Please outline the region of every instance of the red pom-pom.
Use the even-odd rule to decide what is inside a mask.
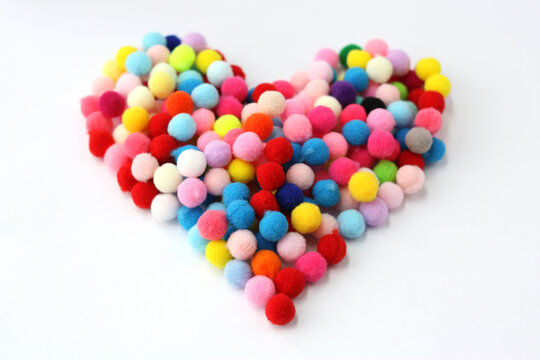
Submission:
[[[258,100],[261,94],[266,91],[276,91],[276,87],[272,84],[268,83],[262,83],[255,87],[255,88],[251,96],[254,102],[258,102]]]
[[[398,167],[401,167],[405,165],[415,165],[419,167],[423,170],[425,165],[425,161],[422,155],[414,153],[408,150],[403,150],[398,157],[397,162]]]
[[[294,268],[284,268],[278,272],[274,278],[274,282],[276,289],[278,293],[282,293],[286,295],[292,299],[299,295],[303,290],[305,286],[305,279],[303,273],[298,270]]]
[[[162,112],[164,113],[159,113],[154,115],[150,120],[149,127],[150,134],[152,138],[159,136],[159,135],[168,134],[168,125],[172,117],[170,114]]]
[[[419,98],[423,95],[424,91],[423,89],[419,88],[412,90],[408,95],[408,100],[412,102],[416,105],[418,105]]]
[[[372,168],[374,164],[375,160],[374,159],[369,153],[366,147],[365,146],[361,146],[359,147],[353,147],[349,153],[349,156],[351,159],[359,164],[359,167],[363,167]]]
[[[293,155],[293,148],[290,142],[286,138],[282,137],[277,137],[277,138],[270,140],[266,145],[264,149],[264,154],[267,160],[276,162],[280,164],[284,164],[289,161],[290,161]]]
[[[121,190],[125,192],[130,191],[137,182],[137,181],[133,176],[131,171],[131,167],[132,163],[131,161],[128,162],[123,164],[120,168],[117,173],[117,181],[119,185]]]
[[[265,312],[267,319],[272,323],[276,325],[283,325],[287,324],[294,318],[295,314],[295,309],[294,305],[292,301],[289,297],[284,294],[277,294],[272,297],[268,301],[266,305]]]
[[[285,180],[285,174],[283,169],[281,165],[275,162],[268,162],[257,167],[256,174],[257,180],[261,188],[265,190],[276,190],[284,184]]]
[[[242,125],[242,129],[247,132],[250,131],[256,133],[262,141],[263,141],[269,137],[273,130],[273,123],[272,119],[269,115],[261,113],[254,113],[247,118]]]
[[[143,209],[148,209],[151,207],[152,199],[160,193],[154,185],[152,181],[146,182],[138,182],[132,187],[131,192],[132,199],[136,206]]]
[[[326,259],[327,263],[333,265],[338,263],[342,261],[345,257],[347,248],[345,240],[341,237],[337,231],[335,231],[331,234],[328,234],[321,237],[317,245],[317,251]]]
[[[89,150],[94,156],[102,158],[109,147],[114,144],[114,140],[111,133],[104,131],[100,130],[97,130],[89,132]]]
[[[253,208],[258,218],[261,219],[266,211],[279,211],[279,206],[275,197],[270,191],[266,190],[262,190],[252,195],[252,196],[249,202]]]
[[[401,81],[408,89],[410,91],[417,88],[423,87],[424,83],[421,79],[419,79],[414,70],[410,70],[408,74],[407,74],[401,78]]]
[[[443,95],[436,91],[424,91],[419,98],[417,103],[419,109],[423,109],[433,107],[441,113],[445,110],[445,101]]]
[[[273,84],[275,87],[277,91],[278,91],[287,99],[294,97],[295,93],[295,89],[289,81],[283,80],[278,80],[273,82]]]
[[[175,91],[167,98],[166,103],[166,109],[168,113],[172,116],[174,116],[180,113],[186,113],[191,114],[193,111],[194,105],[190,95],[183,91]]]
[[[245,79],[245,74],[243,70],[240,66],[236,65],[231,65],[231,66],[233,73],[234,76],[239,76],[244,79]]]
[[[150,146],[150,153],[161,163],[168,162],[171,158],[171,152],[178,147],[178,143],[176,139],[175,139],[169,135],[160,135],[152,139]]]
[[[118,93],[114,91],[107,91],[101,95],[98,103],[99,109],[104,116],[111,118],[120,116],[123,112],[126,104],[124,97]]]

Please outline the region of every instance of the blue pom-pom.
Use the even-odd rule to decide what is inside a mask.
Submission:
[[[202,82],[204,81],[203,77],[200,72],[199,72],[196,70],[188,70],[181,72],[178,76],[178,82],[181,82],[190,79],[197,79],[201,81]]]
[[[320,206],[327,207],[331,207],[335,205],[339,202],[340,196],[340,192],[337,183],[332,180],[323,180],[317,181],[313,187],[312,193],[314,197],[315,202]]]
[[[218,104],[219,100],[219,94],[217,88],[211,84],[205,83],[200,85],[199,85],[192,90],[191,95],[193,101],[197,108],[201,108],[212,109]]]
[[[303,145],[301,151],[304,162],[310,165],[315,166],[321,165],[328,161],[329,157],[329,150],[328,146],[322,139],[318,138],[313,138],[306,141]]]
[[[338,215],[337,222],[338,220],[339,233],[345,238],[350,239],[354,239],[360,237],[364,232],[366,227],[364,218],[360,212],[354,209],[350,209],[342,212]]]
[[[255,219],[255,212],[253,208],[246,200],[235,200],[228,204],[226,210],[227,219],[229,223],[233,225],[237,229],[245,229],[249,228]]]
[[[267,211],[261,220],[259,224],[259,230],[262,236],[267,240],[276,242],[282,239],[285,234],[287,233],[289,226],[287,219],[281,212],[275,211]]]
[[[399,142],[400,146],[402,151],[405,150],[409,149],[408,148],[405,142],[405,138],[410,128],[406,127],[404,128],[398,129],[394,134],[395,139]]]
[[[151,47],[155,45],[161,45],[165,46],[167,45],[167,41],[165,37],[161,34],[157,32],[147,32],[143,37],[142,41],[143,49],[146,51]]]
[[[200,151],[200,149],[193,145],[189,144],[177,148],[172,151],[171,154],[171,158],[172,156],[175,160],[175,162],[177,162],[179,155],[184,151],[189,149],[193,149],[199,151]]]
[[[250,196],[250,192],[247,185],[239,182],[229,183],[224,189],[223,192],[223,197],[222,202],[227,206],[232,202],[236,200],[249,200]]]
[[[363,68],[357,67],[353,67],[346,70],[343,80],[348,82],[352,84],[357,92],[361,92],[367,88],[369,80],[367,73]],[[358,98],[356,102],[358,105]]]
[[[302,191],[297,185],[290,183],[285,183],[276,191],[275,196],[278,204],[283,211],[290,212],[297,206],[304,201],[304,196]]]
[[[172,52],[177,46],[181,44],[181,39],[177,36],[173,34],[169,35],[168,35],[165,37],[166,41],[166,45],[168,49]]]
[[[185,93],[191,94],[192,92],[195,88],[203,83],[203,81],[195,78],[191,78],[182,81],[178,83],[177,88],[177,90],[187,92]]]
[[[431,147],[426,153],[422,154],[423,157],[426,162],[431,163],[437,162],[439,161],[444,157],[446,149],[445,145],[443,141],[435,137],[433,137],[433,142]]]
[[[269,241],[264,238],[259,231],[256,235],[257,243],[257,250],[269,250],[275,252],[277,251],[277,242]]]
[[[413,115],[411,107],[406,103],[408,102],[400,100],[390,103],[387,108],[387,109],[392,115],[396,123],[396,127],[399,128],[407,127],[411,125],[413,120]]]
[[[364,121],[358,120],[351,120],[344,125],[342,129],[342,133],[346,140],[350,145],[355,146],[366,145],[367,141],[370,134],[370,130],[368,126]]]
[[[199,218],[203,213],[203,209],[199,206],[194,208],[189,208],[183,205],[178,211],[177,215],[177,219],[180,225],[186,230],[191,229],[197,222]]]
[[[207,210],[215,210],[226,211],[226,207],[224,203],[220,202],[213,202],[208,206]]]
[[[143,76],[149,73],[152,67],[152,62],[149,56],[145,52],[141,51],[135,51],[127,56],[125,63],[126,70],[130,73],[139,76]]]
[[[251,266],[247,262],[239,260],[234,259],[227,263],[224,269],[224,275],[227,281],[234,286],[240,289],[243,289],[248,280],[252,277],[252,273]]]
[[[168,134],[174,138],[179,141],[187,141],[191,139],[195,135],[196,129],[196,124],[192,116],[186,113],[181,113],[174,116],[170,121],[167,128]]]
[[[189,243],[191,247],[200,252],[204,253],[205,251],[206,246],[209,242],[209,240],[203,238],[200,234],[198,230],[197,226],[192,226],[189,230],[187,235],[188,243]]]

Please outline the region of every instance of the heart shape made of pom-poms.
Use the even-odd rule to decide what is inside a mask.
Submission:
[[[346,257],[347,241],[360,237],[367,228],[383,224],[392,210],[400,207],[406,195],[418,192],[424,185],[424,167],[443,159],[446,145],[436,136],[441,127],[446,95],[450,93],[450,84],[436,58],[423,58],[411,69],[409,56],[402,50],[392,49],[381,39],[370,40],[362,47],[353,43],[344,47],[339,52],[326,48],[319,50],[307,70],[294,73],[289,80],[278,80],[248,88],[242,68],[227,62],[223,53],[208,46],[202,34],[188,33],[183,38],[151,32],[144,35],[141,47],[123,46],[103,67],[103,74],[92,82],[92,94],[81,99],[81,110],[86,120],[90,152],[103,160],[116,175],[120,190],[130,192],[135,206],[150,211],[158,221],[176,220],[186,230],[188,243],[214,266],[224,270],[225,277],[232,286],[244,290],[248,301],[255,306],[265,307],[267,319],[278,326],[290,323],[296,312],[292,301],[309,284],[319,281],[329,268],[340,263]]]

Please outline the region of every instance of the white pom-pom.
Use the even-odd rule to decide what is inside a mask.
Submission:
[[[392,64],[386,57],[380,56],[376,56],[368,61],[366,68],[367,76],[368,74],[369,79],[375,82],[380,84],[385,83],[391,78],[393,72],[393,68]]]
[[[285,109],[286,104],[284,96],[280,92],[276,91],[264,91],[260,96],[258,100],[259,109],[264,113],[272,117],[278,117],[282,114]]]
[[[193,149],[187,149],[182,152],[179,156],[177,162],[178,169],[181,175],[185,177],[198,177],[204,173],[206,169],[207,164],[205,156],[203,152]]]
[[[125,128],[123,124],[118,124],[113,131],[113,138],[117,144],[123,144],[125,140],[130,134],[130,132]]]
[[[177,217],[177,213],[180,207],[180,204],[178,199],[175,195],[171,194],[159,194],[155,196],[151,204],[151,212],[155,219],[161,222],[171,221]]]
[[[159,191],[163,193],[173,193],[177,191],[178,186],[182,180],[182,177],[178,170],[177,165],[170,163],[166,163],[157,168],[154,173],[153,180],[154,184]]]
[[[154,96],[148,87],[144,86],[145,85],[141,85],[134,88],[129,94],[127,98],[127,103],[129,107],[134,107],[139,106],[145,108],[148,112],[153,108],[155,104],[155,100]]]

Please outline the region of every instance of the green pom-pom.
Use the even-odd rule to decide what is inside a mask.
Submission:
[[[397,81],[390,84],[394,85],[399,91],[401,100],[407,100],[408,96],[408,92],[407,87],[402,83]]]
[[[373,170],[375,173],[381,184],[385,182],[396,182],[397,167],[395,163],[391,161],[387,160],[381,160],[374,168]]]
[[[339,53],[340,63],[345,67],[347,67],[347,61],[346,63],[348,53],[352,50],[355,49],[362,50],[362,49],[359,45],[353,44],[348,44],[341,49]]]

